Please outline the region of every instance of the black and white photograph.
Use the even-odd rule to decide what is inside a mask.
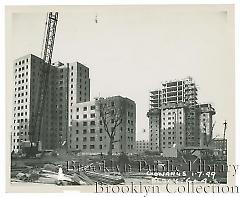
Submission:
[[[60,192],[64,189],[73,188],[82,192],[103,193],[238,193],[239,188],[235,180],[238,169],[235,159],[236,146],[235,109],[235,43],[234,4],[175,4],[150,5],[139,5],[28,5],[19,6],[9,5],[5,7],[6,47],[6,102],[7,114],[6,137],[7,165],[10,174],[6,179],[8,192]]]

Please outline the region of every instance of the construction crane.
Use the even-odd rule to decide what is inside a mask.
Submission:
[[[58,12],[52,13],[54,12],[50,12],[48,15],[48,17],[46,23],[47,30],[46,31],[45,38],[43,46],[43,51],[42,58],[47,64],[51,65],[51,62],[53,50],[55,38],[56,32],[57,23],[58,19]]]
[[[41,74],[38,100],[38,106],[36,106],[36,112],[34,115],[31,126],[30,127],[30,136],[31,148],[32,146],[32,142],[36,140],[37,146],[38,149],[39,147],[40,136],[42,128],[43,115],[45,104],[46,99],[48,92],[48,87],[49,75],[52,57],[55,38],[58,18],[58,12],[49,12],[47,15],[46,24],[45,28],[43,45],[42,52],[42,58],[46,64],[41,66],[42,76]]]

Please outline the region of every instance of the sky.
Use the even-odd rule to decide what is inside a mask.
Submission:
[[[157,6],[73,6],[53,8],[39,7],[24,7],[13,10],[7,17],[10,30],[9,58],[12,63],[15,59],[30,53],[40,57],[42,48],[47,10],[59,11],[59,16],[52,61],[71,62],[78,61],[89,67],[91,83],[91,99],[98,96],[107,97],[117,95],[127,97],[135,101],[137,106],[137,139],[146,139],[148,135],[148,119],[146,115],[149,108],[149,90],[160,88],[161,82],[176,79],[181,79],[191,75],[198,87],[198,97],[200,103],[209,102],[216,109],[214,135],[223,136],[223,123],[226,119],[228,123],[227,136],[234,130],[234,109],[234,35],[233,10],[231,6],[217,5],[173,6],[159,5]],[[97,14],[98,23],[94,22]]]

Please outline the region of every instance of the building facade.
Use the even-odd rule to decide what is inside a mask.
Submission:
[[[140,154],[144,153],[144,152],[149,150],[149,141],[141,140],[137,141],[136,142],[136,153]]]
[[[109,150],[109,143],[110,139],[107,133],[102,120],[99,107],[104,102],[110,103],[110,110],[116,110],[120,108],[122,109],[121,122],[116,128],[115,131],[114,141],[117,141],[113,145],[113,154],[119,154],[122,152],[129,154],[133,154],[135,150],[136,122],[136,106],[135,102],[127,98],[124,98],[120,96],[115,96],[104,99],[102,98],[87,102],[74,104],[72,108],[72,115],[70,131],[69,140],[69,150],[74,151],[80,152],[83,154],[107,154]],[[107,122],[109,130],[114,126],[115,122],[113,121],[114,117],[112,116]]]
[[[155,109],[150,109],[147,115],[149,119],[149,150],[155,152],[160,150],[160,131],[161,128],[160,127],[161,122],[160,117],[161,110],[157,108]]]
[[[215,109],[211,106],[213,105],[209,104],[205,103],[207,104],[199,104],[200,114],[200,145],[203,146],[208,145],[210,142],[212,138],[213,134],[213,123],[212,116],[216,114]]]

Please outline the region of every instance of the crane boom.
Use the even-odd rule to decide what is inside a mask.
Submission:
[[[46,98],[48,93],[48,86],[50,67],[51,63],[54,44],[55,37],[58,18],[58,12],[52,13],[54,12],[49,12],[48,15],[46,23],[45,39],[44,39],[42,52],[42,58],[46,64],[47,65],[42,65],[40,69],[41,69],[42,73],[40,78],[38,100],[38,104],[37,109],[32,121],[30,133],[31,133],[30,142],[31,140],[31,147],[33,141],[36,141],[38,145],[40,138],[41,130],[43,118],[43,114],[45,105]]]
[[[55,12],[54,15],[51,11],[48,15],[47,28],[46,34],[45,37],[45,41],[43,51],[43,56],[42,58],[46,63],[51,64],[51,62],[53,50],[55,38],[57,24],[58,18],[58,12]]]

